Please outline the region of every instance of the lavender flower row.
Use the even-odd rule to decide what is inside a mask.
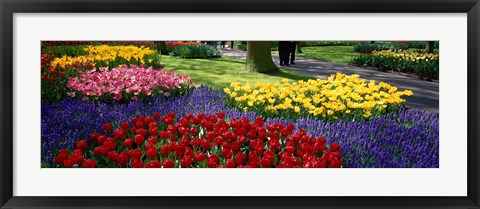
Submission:
[[[61,148],[74,148],[77,140],[88,139],[93,131],[102,132],[101,125],[107,123],[129,121],[131,117],[142,115],[151,115],[155,112],[162,114],[166,114],[170,112],[175,112],[178,119],[189,113],[196,113],[203,112],[209,114],[227,110],[226,104],[223,100],[223,93],[203,86],[198,88],[192,88],[187,96],[177,98],[160,96],[153,99],[147,102],[134,101],[127,104],[111,104],[84,102],[77,99],[68,98],[58,103],[42,104],[41,111],[41,129],[42,151],[42,163],[50,165],[53,161],[53,155],[55,151]]]
[[[363,168],[367,167],[378,168],[439,168],[439,125],[438,121],[439,117],[438,113],[428,113],[422,110],[416,109],[411,110],[403,109],[395,113],[373,119],[369,121],[353,122],[338,121],[334,123],[328,123],[321,121],[309,119],[301,119],[296,122],[296,129],[301,128],[306,130],[310,134],[314,136],[322,136],[326,138],[328,143],[335,142],[341,145],[341,150],[343,154],[342,160],[347,167],[356,168]],[[278,119],[269,119],[265,123],[275,123],[279,122],[288,123],[292,123],[292,120]]]
[[[386,167],[390,168],[405,167],[439,167],[439,136],[438,113],[427,113],[421,110],[410,110],[404,109],[395,113],[373,119],[369,121],[353,122],[338,121],[333,124],[311,119],[301,119],[295,122],[290,119],[275,118],[266,120],[266,124],[282,122],[295,124],[297,129],[301,128],[307,130],[311,135],[326,137],[329,143],[336,142],[340,144],[345,167],[361,168],[370,167]],[[243,112],[236,109],[228,109],[223,97],[223,92],[213,90],[204,86],[196,88],[192,88],[188,96],[174,98],[161,96],[144,103],[138,101],[127,104],[110,104],[83,102],[75,99],[67,99],[55,104],[42,104],[42,164],[52,164],[54,151],[64,147],[73,149],[77,140],[88,138],[93,131],[101,132],[102,123],[120,122],[127,121],[133,116],[144,115],[151,115],[155,112],[166,114],[173,111],[177,114],[177,119],[189,113],[200,113],[213,114],[220,111],[225,111],[227,118],[235,118],[246,117],[252,120],[258,116],[252,112]]]

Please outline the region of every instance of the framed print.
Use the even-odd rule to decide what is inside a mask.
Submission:
[[[281,208],[479,208],[478,157],[478,51],[478,1],[421,0],[408,2],[388,1],[296,1],[268,0],[252,2],[234,1],[148,1],[138,2],[125,0],[76,2],[52,1],[2,1],[1,61],[2,65],[1,92],[2,112],[0,180],[2,208],[139,208]]]

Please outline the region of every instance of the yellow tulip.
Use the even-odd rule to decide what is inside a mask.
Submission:
[[[300,112],[300,107],[296,106],[295,105],[294,110],[297,114],[298,113]]]
[[[413,94],[412,90],[398,91],[397,87],[381,82],[377,84],[375,80],[369,80],[361,79],[358,74],[348,75],[338,73],[333,75],[329,76],[327,80],[318,79],[305,81],[291,82],[286,79],[282,79],[282,86],[279,82],[271,83],[255,83],[255,89],[252,90],[250,84],[231,83],[229,88],[224,89],[225,93],[238,102],[239,108],[244,106],[240,104],[247,100],[247,107],[257,106],[266,111],[271,111],[292,109],[295,114],[301,114],[305,116],[311,115],[316,116],[336,118],[336,112],[347,114],[352,114],[354,109],[361,109],[365,112],[360,116],[367,118],[371,116],[373,110],[384,110],[388,105],[395,104],[401,104],[406,101],[401,96],[409,96]],[[243,92],[242,97],[236,94],[236,90]],[[266,103],[269,105],[262,106]]]

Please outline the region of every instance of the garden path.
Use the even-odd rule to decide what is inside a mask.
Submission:
[[[415,95],[408,97],[406,105],[412,108],[421,108],[431,112],[439,112],[439,83],[435,82],[427,81],[392,73],[384,72],[366,68],[342,64],[330,62],[321,61],[299,57],[295,57],[295,65],[287,66],[290,69],[308,74],[318,78],[325,79],[330,75],[338,72],[349,75],[352,74],[359,74],[363,79],[371,80],[382,81],[398,87],[399,90],[411,89]],[[238,50],[222,49],[223,56],[241,59],[245,59],[246,55],[245,51]],[[278,55],[274,54],[272,56],[275,63],[279,66],[279,59]]]

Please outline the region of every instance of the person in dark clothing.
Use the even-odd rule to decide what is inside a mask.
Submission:
[[[221,41],[221,48],[224,49],[226,44],[226,41]]]
[[[295,60],[296,47],[297,43],[296,41],[291,41],[290,44],[289,55],[290,53],[290,64],[295,64],[294,60]]]
[[[279,53],[280,63],[281,66],[288,66],[289,64],[289,52],[291,47],[291,43],[288,41],[279,41],[278,49]]]
[[[230,48],[233,49],[234,49],[234,41],[231,41],[231,45]]]

